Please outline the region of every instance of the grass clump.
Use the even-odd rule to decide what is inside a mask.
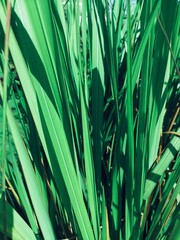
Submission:
[[[178,239],[179,192],[180,188],[179,175],[180,171],[179,164],[180,158],[179,93],[179,33],[180,9],[178,1],[137,1],[132,14],[130,1],[61,1],[52,0],[46,1],[11,1],[11,11],[10,36],[6,43],[9,48],[9,58],[4,49],[4,38],[7,37],[6,24],[9,11],[6,8],[5,1],[0,0],[0,74],[1,80],[0,85],[1,105],[0,120],[4,127],[0,134],[1,150],[5,149],[1,162],[1,182],[5,184],[1,192],[1,211],[0,231],[5,238],[16,239],[85,239],[127,239]],[[6,168],[5,173],[2,167],[5,162]]]

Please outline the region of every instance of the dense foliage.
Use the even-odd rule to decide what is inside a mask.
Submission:
[[[6,0],[0,0],[0,114],[1,180],[0,215],[0,238],[18,240],[28,240],[43,239],[47,240],[66,239],[101,240],[110,239],[178,239],[180,224],[179,218],[180,166],[180,117],[179,112],[180,82],[180,25],[180,6],[178,0],[139,0],[132,8],[129,0],[85,0],[81,1],[33,0],[29,1],[11,0],[11,8],[6,7]]]

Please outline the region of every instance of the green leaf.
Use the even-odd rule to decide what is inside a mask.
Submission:
[[[17,240],[35,240],[37,239],[31,229],[23,219],[17,212],[13,207],[6,202],[6,212],[7,236],[12,239]],[[0,219],[0,231],[2,234],[4,229],[3,226],[2,217]],[[4,209],[0,208],[0,215],[2,216],[3,214]],[[2,206],[2,201],[0,198],[0,206]]]

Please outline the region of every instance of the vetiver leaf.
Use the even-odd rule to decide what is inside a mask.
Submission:
[[[174,136],[167,148],[163,154],[160,160],[157,164],[149,173],[147,177],[145,188],[144,197],[144,199],[147,199],[150,195],[155,187],[162,174],[168,167],[171,162],[174,158],[177,153],[179,152],[180,148],[180,141],[179,137],[175,136]]]
[[[37,239],[31,229],[27,224],[16,211],[12,207],[12,206],[7,203],[6,202],[6,207],[7,225],[7,236],[12,239],[17,240],[35,240]],[[3,232],[3,227],[2,218],[0,218],[0,232]],[[3,209],[0,209],[0,213],[1,217],[3,213],[2,210]],[[3,200],[0,200],[0,204],[2,204],[1,201]]]

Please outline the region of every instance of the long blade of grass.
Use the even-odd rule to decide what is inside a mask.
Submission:
[[[6,139],[7,133],[6,135],[7,125],[7,89],[9,77],[8,74],[8,66],[9,46],[9,32],[10,28],[11,12],[11,4],[9,0],[8,0],[6,9],[7,13],[6,29],[5,36],[5,41],[4,60],[4,69],[3,88],[3,119],[2,134],[3,138],[2,143],[3,146],[2,151],[2,160],[1,164],[2,178],[2,205],[2,209],[4,209],[2,217],[3,217],[4,229],[4,240],[6,240],[7,239],[6,234],[6,205],[5,198],[6,200],[5,185],[5,179],[6,159]]]
[[[101,191],[101,164],[103,155],[102,150],[102,132],[103,110],[103,105],[105,88],[104,81],[104,67],[103,63],[104,51],[103,37],[102,32],[100,21],[100,17],[97,8],[96,3],[93,3],[92,10],[88,8],[88,15],[91,16],[92,22],[88,23],[93,25],[91,36],[92,40],[91,44],[91,63],[92,91],[92,114],[93,136],[93,155],[95,168],[96,180],[98,195]],[[98,2],[97,5],[102,3]]]
[[[128,121],[127,122],[127,150],[126,171],[126,186],[125,207],[125,232],[126,240],[130,238],[134,222],[133,215],[133,209],[134,201],[133,197],[134,183],[134,136],[133,131],[134,133],[133,120],[133,104],[132,95],[133,91],[132,86],[132,73],[131,60],[132,56],[131,49],[131,18],[130,1],[128,0],[127,3],[127,35],[128,33],[127,42],[127,113],[126,117]]]
[[[85,100],[85,96],[83,95],[82,86],[80,86],[81,110],[82,108],[82,121],[83,135],[83,139],[85,166],[87,182],[88,199],[91,215],[92,220],[95,234],[95,238],[97,239],[99,234],[98,235],[99,230],[98,217],[97,198],[96,193],[95,176],[93,158],[92,151],[91,146],[92,146],[90,138],[88,122],[88,118],[86,110]]]

